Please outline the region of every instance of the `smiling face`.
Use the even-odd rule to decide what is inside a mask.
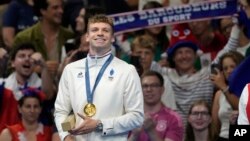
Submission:
[[[46,19],[49,23],[57,25],[61,24],[63,12],[63,4],[62,0],[47,0],[48,4],[48,5],[47,9],[41,9],[41,12],[43,16],[43,19]]]
[[[88,30],[86,34],[86,41],[89,42],[90,48],[90,53],[95,54],[100,54],[100,55],[105,53],[109,50],[111,49],[112,42],[114,42],[114,40],[112,28],[110,24],[103,22],[96,22],[94,23],[90,23],[88,26]]]
[[[183,73],[188,73],[194,70],[194,65],[196,57],[196,55],[193,49],[189,47],[181,47],[177,49],[176,50],[174,53],[173,60],[175,64],[176,70]]]
[[[226,79],[228,80],[228,79],[230,75],[233,71],[237,64],[235,62],[232,58],[228,57],[227,57],[223,59],[222,62],[222,67],[223,73]]]
[[[145,104],[150,105],[154,105],[160,102],[161,102],[161,96],[164,91],[164,87],[161,84],[159,79],[155,76],[147,76],[143,77],[141,81],[142,85],[144,101]]]
[[[190,115],[189,113],[188,120],[189,124],[192,126],[193,130],[199,131],[203,131],[208,129],[208,127],[212,120],[208,110],[205,106],[206,105],[197,105],[193,107],[192,108]]]
[[[171,33],[171,37],[170,44],[169,48],[167,52],[169,57],[170,63],[171,66],[175,66],[176,70],[182,73],[187,73],[192,69],[194,69],[194,64],[196,57],[196,51],[198,48],[197,40],[191,31],[187,23],[183,23],[185,24],[178,24],[174,25],[172,30]]]
[[[28,77],[32,74],[34,67],[33,63],[31,61],[31,56],[34,52],[34,50],[30,49],[22,49],[24,50],[19,50],[16,54],[14,60],[12,60],[11,65],[14,69],[15,68],[16,73],[22,77],[28,78],[26,77]]]
[[[244,56],[240,53],[236,51],[231,51],[229,52],[228,52],[221,56],[219,63],[219,64],[221,67],[221,69],[226,80],[228,80],[229,77],[235,68],[244,60]]]

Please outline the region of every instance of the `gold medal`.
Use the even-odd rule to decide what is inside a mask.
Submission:
[[[96,108],[94,104],[90,103],[89,103],[87,104],[86,104],[84,108],[84,112],[86,116],[91,117],[95,115],[96,113]]]

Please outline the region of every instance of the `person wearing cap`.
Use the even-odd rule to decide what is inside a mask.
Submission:
[[[177,106],[177,110],[182,117],[184,122],[186,122],[189,108],[191,103],[194,101],[202,99],[211,104],[213,94],[214,90],[214,86],[209,78],[210,73],[210,69],[209,65],[199,70],[195,69],[195,62],[198,56],[196,52],[200,49],[194,36],[188,26],[185,22],[184,24],[179,24],[174,26],[171,35],[170,46],[167,51],[168,55],[168,59],[172,68],[168,68],[165,73],[169,78],[172,84],[173,89],[175,93],[176,104]],[[221,55],[230,50],[235,49],[237,41],[235,41],[232,39],[230,39],[226,46],[220,54]],[[218,55],[214,62],[218,61]],[[235,28],[233,30],[235,33]]]
[[[203,69],[199,71],[196,70],[194,64],[196,60],[197,56],[196,57],[196,52],[199,48],[196,39],[192,34],[187,24],[179,24],[174,26],[171,35],[170,46],[167,51],[170,64],[173,68],[168,68],[166,73],[171,81],[173,89],[175,93],[175,96],[177,108],[177,111],[182,117],[185,124],[187,120],[188,111],[190,106],[194,101],[202,99],[211,104],[213,91],[213,86],[211,82],[208,77],[209,74],[208,69]]]

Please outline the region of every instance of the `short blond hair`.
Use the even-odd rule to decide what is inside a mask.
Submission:
[[[88,20],[88,24],[87,28],[89,28],[89,25],[93,23],[101,23],[99,22],[103,23],[106,23],[110,25],[112,29],[112,33],[114,33],[114,28],[113,19],[103,14],[99,14],[95,15],[89,18]]]
[[[156,51],[156,44],[157,44],[156,40],[151,37],[151,36],[145,34],[143,35],[136,36],[131,45],[131,50],[134,51],[136,47],[147,49],[150,49],[154,54]]]

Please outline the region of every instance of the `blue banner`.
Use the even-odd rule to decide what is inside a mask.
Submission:
[[[189,22],[191,21],[211,19],[227,17],[227,16],[231,16],[237,13],[237,0],[221,0],[217,1],[206,1],[197,3],[193,3],[188,5],[182,5],[170,7],[166,7],[146,10],[140,11],[136,11],[111,15],[109,16],[112,17],[114,21],[114,25],[115,33],[116,34],[127,32],[137,30],[147,27],[152,27],[164,25],[169,25],[177,23]]]

